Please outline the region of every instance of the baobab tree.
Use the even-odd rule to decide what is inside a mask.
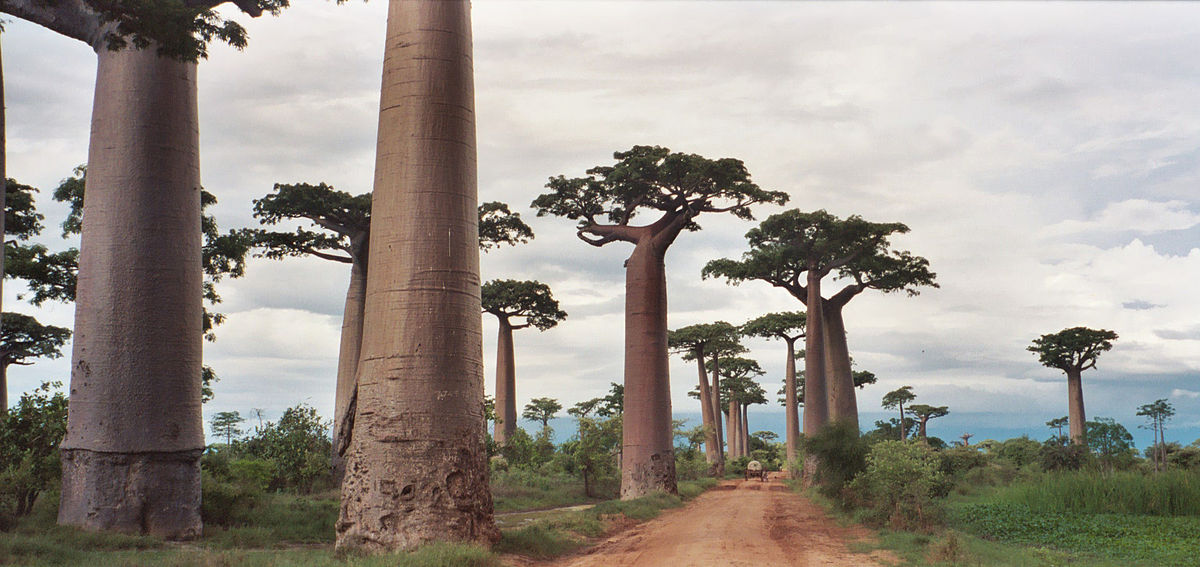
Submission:
[[[720,386],[718,391],[724,403],[727,422],[727,432],[729,443],[729,454],[731,458],[748,455],[748,432],[745,410],[747,405],[754,403],[766,403],[765,393],[753,378],[765,374],[757,361],[741,357],[727,357],[720,361],[719,369],[710,359],[708,371],[721,374]]]
[[[227,0],[177,2],[137,2],[0,0],[0,10],[89,45],[97,54],[98,64],[89,150],[90,172],[84,207],[87,214],[80,251],[68,427],[61,449],[63,477],[59,524],[188,539],[200,535],[200,454],[204,448],[201,400],[202,277],[196,67],[214,38],[240,48],[247,42],[243,28],[213,10]],[[288,0],[237,0],[233,4],[252,17],[284,8]]]
[[[699,230],[696,218],[699,214],[727,212],[741,219],[752,219],[750,206],[760,202],[782,204],[789,198],[785,192],[765,191],[753,183],[742,161],[730,158],[710,160],[695,154],[674,153],[664,147],[636,146],[627,151],[614,153],[615,165],[594,167],[582,178],[551,177],[547,186],[551,191],[538,197],[532,204],[539,216],[550,214],[578,221],[577,236],[588,244],[599,247],[618,241],[634,244],[634,250],[626,262],[625,387],[628,394],[623,432],[621,498],[636,498],[658,490],[676,493],[676,485],[672,438],[667,331],[666,251],[683,230]],[[648,224],[632,225],[638,213],[658,213]]]
[[[796,353],[795,342],[805,336],[803,331],[806,326],[806,314],[802,312],[788,312],[770,313],[751,320],[741,326],[741,333],[746,336],[773,338],[783,340],[786,345],[785,383],[784,387],[785,403],[785,442],[787,463],[792,463],[797,459],[800,433],[799,422],[799,404],[796,393],[796,369],[795,365]]]
[[[893,291],[904,289],[914,293],[913,286],[933,282],[925,261],[903,252],[888,251],[889,235],[909,232],[904,224],[869,222],[856,215],[841,219],[822,210],[807,213],[794,209],[771,216],[746,234],[750,247],[740,260],[720,259],[709,262],[702,271],[702,277],[723,277],[735,285],[750,279],[761,280],[785,290],[807,306],[805,351],[806,399],[803,428],[805,434],[812,435],[831,419],[848,420],[857,428],[857,409],[849,353],[840,311],[851,298],[869,288]],[[822,278],[831,273],[855,280],[828,300],[821,295]]]
[[[727,322],[719,321],[715,323],[691,325],[668,332],[668,347],[674,351],[683,354],[684,360],[696,360],[699,374],[699,382],[696,394],[701,403],[702,425],[705,432],[705,442],[706,460],[710,466],[710,474],[717,478],[724,477],[724,454],[719,417],[721,413],[718,393],[709,382],[705,367],[709,355],[718,356],[720,352],[729,350],[737,344],[738,328]],[[714,380],[718,379],[714,372]]]
[[[1045,366],[1061,370],[1067,375],[1068,389],[1068,405],[1069,431],[1072,443],[1079,445],[1086,445],[1086,423],[1081,376],[1083,370],[1096,367],[1096,362],[1100,354],[1112,349],[1112,342],[1119,338],[1115,332],[1101,329],[1097,330],[1084,327],[1074,327],[1039,337],[1026,349],[1038,355],[1039,361]]]
[[[3,327],[0,333],[0,414],[8,409],[7,392],[7,370],[10,365],[29,365],[31,359],[42,358],[57,358],[61,356],[61,348],[71,335],[70,329],[49,325],[43,325],[33,317],[18,313],[9,312],[3,314]]]
[[[371,204],[371,193],[352,195],[324,183],[277,184],[270,194],[254,201],[254,216],[265,226],[274,226],[286,221],[305,220],[316,230],[298,226],[294,231],[275,231],[260,229],[244,229],[239,232],[249,238],[257,250],[256,256],[272,259],[309,256],[350,265],[350,279],[345,299],[337,369],[333,425],[332,462],[335,479],[340,480],[344,471],[344,455],[352,435],[356,395],[356,375],[361,347],[368,263]],[[505,243],[513,245],[526,242],[533,237],[532,230],[503,203],[489,202],[479,206],[479,248],[487,250]]]
[[[905,421],[905,413],[904,404],[913,400],[917,397],[912,391],[912,386],[903,386],[884,395],[881,406],[886,409],[898,409],[900,416],[900,440],[907,438],[907,429]]]
[[[531,327],[544,331],[554,327],[567,316],[553,297],[549,285],[536,281],[492,280],[481,287],[481,300],[483,312],[496,316],[498,323],[495,402],[496,412],[494,439],[497,444],[504,445],[516,429],[515,367],[513,331]],[[513,317],[522,321],[514,324]]]
[[[563,406],[556,399],[545,397],[539,397],[531,400],[525,407],[522,416],[526,420],[530,421],[541,422],[543,429],[549,428],[549,421],[555,417],[558,412],[562,410]]]
[[[1165,425],[1175,413],[1174,407],[1165,399],[1159,399],[1152,403],[1139,406],[1136,415],[1145,417],[1147,422],[1143,427],[1151,429],[1154,435],[1154,451],[1152,455],[1156,473],[1161,467],[1165,467],[1166,459]]]
[[[918,425],[918,437],[923,441],[927,441],[927,424],[929,420],[942,417],[949,414],[948,406],[933,406],[925,404],[913,404],[908,407],[907,412],[917,419]]]
[[[478,202],[470,7],[466,1],[393,1],[389,3],[382,84],[362,344],[358,371],[354,434],[349,441],[337,528],[337,548],[376,551],[409,549],[430,541],[495,541],[500,536],[494,521],[486,455],[479,257]]]

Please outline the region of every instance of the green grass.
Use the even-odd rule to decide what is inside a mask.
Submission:
[[[1015,484],[999,491],[995,499],[1001,502],[1025,506],[1034,512],[1045,513],[1121,514],[1167,516],[1200,516],[1200,474],[1184,471],[1169,471],[1158,474],[1146,475],[1135,472],[1104,474],[1092,472],[1066,472],[1043,475],[1035,480]]]
[[[582,481],[574,476],[563,474],[542,474],[537,472],[518,469],[507,471],[496,471],[491,474],[494,508],[497,513],[564,507],[600,501],[606,498],[617,497],[611,482],[601,482],[596,491],[602,498],[590,498],[585,495]]]

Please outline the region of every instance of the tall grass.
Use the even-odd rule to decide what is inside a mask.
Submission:
[[[1049,474],[1032,481],[1016,484],[998,492],[995,498],[1000,502],[1027,506],[1031,511],[1039,513],[1070,513],[1172,516],[1200,516],[1200,473],[1185,471],[1169,471],[1149,476],[1135,472],[1104,474],[1093,472],[1064,472]]]

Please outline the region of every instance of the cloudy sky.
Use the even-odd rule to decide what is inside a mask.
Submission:
[[[531,245],[494,251],[483,258],[483,277],[546,281],[571,317],[555,329],[517,335],[518,402],[549,395],[569,404],[601,394],[622,375],[623,261],[631,248],[618,242],[599,250],[576,240],[570,220],[536,217],[528,207],[551,175],[577,176],[635,144],[653,144],[705,156],[742,158],[760,186],[790,193],[790,207],[906,223],[912,230],[894,244],[929,259],[941,285],[916,297],[863,293],[846,310],[850,346],[859,368],[876,372],[881,382],[859,393],[865,424],[878,417],[883,393],[910,384],[922,403],[951,406],[951,416],[930,424],[932,433],[949,439],[970,431],[979,438],[1048,434],[1042,422],[1066,414],[1065,379],[1024,349],[1038,335],[1077,325],[1116,330],[1121,339],[1084,378],[1088,416],[1117,418],[1148,445],[1135,406],[1167,397],[1179,411],[1167,436],[1188,443],[1200,431],[1200,166],[1200,4],[577,2],[478,2],[473,12],[481,200],[508,201],[538,233]],[[302,2],[279,17],[244,21],[252,40],[244,53],[217,46],[200,70],[202,169],[205,186],[221,200],[215,211],[223,228],[254,225],[249,204],[278,182],[323,181],[355,194],[371,189],[386,1],[363,3]],[[222,379],[205,412],[264,408],[269,418],[302,401],[331,413],[339,324],[348,271],[343,264],[297,259],[252,262],[245,278],[221,284],[228,320],[205,355]],[[40,207],[49,217],[43,242],[65,247],[53,226],[64,214],[47,193],[86,157],[95,56],[85,45],[17,20],[3,33],[10,176],[43,189]],[[717,216],[701,218],[702,232],[683,234],[668,253],[671,327],[724,319],[736,324],[769,311],[801,309],[799,302],[765,284],[700,280],[700,268],[710,259],[740,255],[753,223]],[[67,379],[69,363],[62,359],[10,370],[12,397],[46,379]],[[784,356],[779,343],[749,341],[772,392],[781,378]],[[69,327],[72,306],[33,307],[16,301],[19,285],[7,285],[4,306]],[[694,368],[674,359],[672,371],[676,412],[693,412]],[[494,357],[496,322],[484,318],[485,353]],[[762,207],[759,219],[781,209]]]

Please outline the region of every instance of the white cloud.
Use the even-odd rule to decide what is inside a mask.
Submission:
[[[1091,219],[1085,221],[1073,220],[1066,220],[1047,227],[1041,231],[1041,236],[1045,238],[1057,237],[1090,232],[1126,232],[1153,233],[1191,228],[1200,224],[1200,214],[1191,210],[1193,205],[1180,200],[1157,202],[1141,199],[1130,199],[1119,202],[1111,203]]]

